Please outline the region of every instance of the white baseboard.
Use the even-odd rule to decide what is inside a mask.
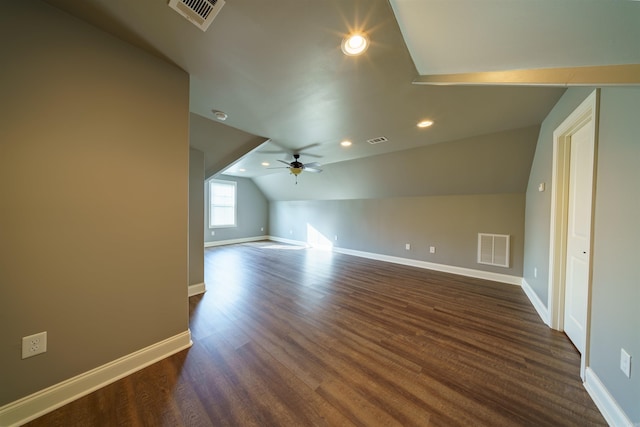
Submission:
[[[189,330],[179,334],[74,377],[8,404],[0,408],[0,426],[12,427],[21,425],[41,416],[107,385],[187,348],[192,345],[191,334]]]
[[[259,241],[266,240],[270,240],[270,236],[256,236],[252,237],[242,238],[217,241],[204,242],[204,248],[211,247],[227,245]]]
[[[306,242],[289,239],[278,237],[272,236],[268,236],[268,240],[274,241],[287,244],[295,245],[297,246],[310,247],[310,245]]]
[[[548,309],[542,301],[524,278],[522,280],[522,288],[528,298],[540,317],[547,326],[550,326],[550,317]]]
[[[520,286],[522,282],[521,277],[472,269],[428,262],[380,254],[335,247],[331,251],[338,253],[399,264],[411,266],[470,277],[506,283]],[[305,242],[287,239],[273,236],[269,236],[269,240],[290,244],[308,247],[311,246]]]
[[[584,386],[599,410],[609,425],[615,427],[633,427],[633,424],[619,405],[592,369],[587,366],[586,371]]]
[[[197,295],[202,294],[206,292],[206,285],[203,281],[202,283],[194,284],[188,286],[188,297],[191,297]]]
[[[470,277],[500,282],[515,285],[521,285],[522,278],[515,276],[478,270],[454,266],[398,257],[354,250],[334,247],[333,251],[339,253],[383,261],[422,268],[432,270],[454,274]]]

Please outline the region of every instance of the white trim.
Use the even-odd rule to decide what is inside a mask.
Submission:
[[[632,422],[592,369],[588,366],[586,369],[584,386],[588,393],[607,422],[610,426],[619,427],[634,427]]]
[[[522,288],[524,292],[533,306],[544,323],[549,326],[550,324],[550,319],[549,312],[547,308],[542,301],[524,278],[522,280]]]
[[[163,359],[192,346],[190,330],[181,333],[91,370],[8,404],[0,408],[0,425],[9,427],[22,425],[79,398]]]
[[[347,249],[334,247],[333,251],[339,253],[377,260],[438,271],[476,278],[500,282],[520,286],[522,281],[521,277],[466,268],[411,259]]]
[[[193,284],[188,286],[188,297],[191,297],[197,295],[202,294],[206,292],[206,286],[205,282],[200,282],[202,283]]]
[[[596,182],[595,175],[597,161],[599,89],[595,89],[553,132],[553,151],[550,222],[548,305],[550,327],[564,332],[565,286],[567,234],[568,230],[568,206],[571,136],[579,129],[591,122],[593,131],[594,145],[594,173],[593,186]],[[585,381],[586,369],[589,365],[591,308],[591,270],[594,258],[590,257],[589,262],[589,279],[587,294],[587,315],[585,327],[585,338],[584,349],[581,353],[581,363],[580,376]],[[595,192],[593,187],[592,192],[592,199],[591,226],[593,227]],[[593,246],[593,231],[588,251],[590,253]]]
[[[521,277],[466,268],[434,263],[423,261],[392,256],[342,248],[337,247],[333,247],[332,251],[338,253],[399,264],[455,274],[482,279],[495,281],[520,286],[522,281]],[[273,236],[269,236],[269,240],[306,247],[311,247],[307,242],[293,240]]]
[[[270,240],[282,243],[300,246],[307,247],[312,247],[306,242],[289,239],[273,236],[268,236],[268,240]]]
[[[243,238],[225,240],[205,242],[204,245],[205,248],[219,246],[235,244],[251,242],[266,240],[271,240],[273,239],[266,235],[264,236],[258,236]]]

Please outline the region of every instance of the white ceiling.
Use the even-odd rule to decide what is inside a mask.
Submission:
[[[640,63],[640,2],[609,0],[437,0],[390,0],[403,35],[419,74],[423,75],[545,68],[590,66]]]
[[[225,111],[230,117],[221,124],[241,131],[240,143],[228,137],[234,132],[221,132],[219,126],[199,126],[191,128],[191,138],[204,153],[220,144],[238,144],[238,150],[246,141],[271,140],[247,155],[234,166],[238,176],[255,177],[280,171],[261,167],[263,160],[273,165],[286,154],[307,147],[305,151],[319,157],[303,157],[302,162],[317,161],[328,164],[540,124],[564,90],[559,87],[473,86],[436,86],[411,84],[419,75],[437,73],[463,73],[492,70],[611,64],[640,64],[640,3],[617,0],[391,0],[274,0],[267,2],[252,0],[228,0],[208,30],[204,33],[167,6],[167,0],[47,0],[47,2],[181,67],[190,74],[190,105],[191,113],[215,122],[212,110]],[[343,36],[355,28],[368,32],[372,45],[363,57],[345,57],[339,49]],[[419,129],[414,125],[424,117],[436,121],[432,128]],[[389,143],[370,145],[365,140],[381,136],[388,137]],[[338,143],[349,138],[354,144],[346,150]]]

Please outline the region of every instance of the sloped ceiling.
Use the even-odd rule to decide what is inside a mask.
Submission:
[[[243,157],[235,150],[230,151],[241,161],[227,172],[255,179],[272,200],[321,194],[328,198],[336,198],[340,189],[328,179],[330,169],[343,168],[353,182],[362,179],[362,185],[378,187],[394,172],[380,167],[374,176],[357,175],[349,161],[505,131],[539,125],[563,92],[563,87],[481,86],[437,86],[412,84],[425,73],[466,73],[509,68],[640,63],[637,23],[640,17],[640,2],[602,0],[588,1],[528,0],[337,0],[314,1],[308,0],[228,0],[207,32],[203,32],[168,7],[166,0],[47,0],[51,4],[179,66],[190,74],[190,109],[197,117],[192,124],[192,144],[213,158],[218,156],[216,145],[228,143],[230,128],[244,133],[245,140],[270,139]],[[262,161],[277,165],[277,160],[304,147],[313,156],[302,161],[319,161],[326,166],[325,173],[308,178],[306,193],[291,193],[287,174],[261,165]],[[367,32],[372,45],[363,57],[345,57],[340,50],[341,39],[353,29]],[[418,129],[414,124],[423,118],[436,121],[430,129]],[[224,123],[215,121],[212,110],[222,110],[230,116]],[[229,164],[226,157],[207,167],[210,173]],[[383,135],[390,143],[370,145],[365,140]],[[344,138],[354,142],[347,150],[338,145]],[[443,164],[455,164],[456,158],[441,158]],[[276,172],[280,178],[265,177]],[[487,185],[486,192],[496,192]]]

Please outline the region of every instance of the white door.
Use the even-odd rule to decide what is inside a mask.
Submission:
[[[582,354],[585,348],[588,295],[591,223],[594,153],[593,122],[590,121],[571,136],[570,149],[570,170],[566,265],[565,290],[564,331]]]

